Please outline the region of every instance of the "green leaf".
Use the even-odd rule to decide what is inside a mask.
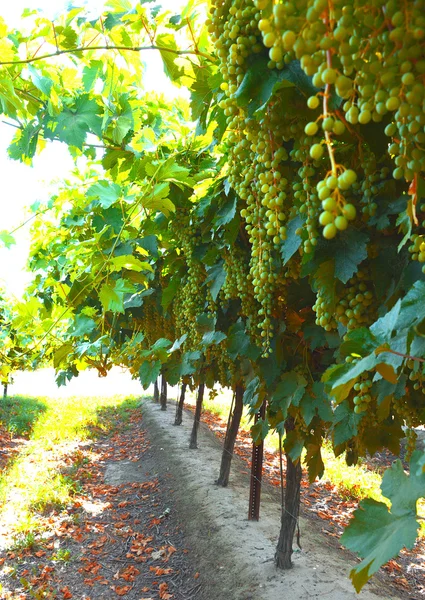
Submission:
[[[322,378],[326,383],[331,385],[333,389],[353,381],[365,371],[370,371],[375,368],[378,363],[382,362],[382,357],[377,356],[373,353],[352,364],[348,364],[342,365],[342,368],[337,371],[329,371],[329,376]]]
[[[162,289],[161,305],[165,312],[173,300],[180,286],[180,279],[176,277],[171,279],[169,283],[166,287]]]
[[[286,265],[290,258],[294,255],[301,245],[302,241],[301,237],[295,232],[304,225],[301,216],[298,216],[288,222],[286,229],[286,238],[284,242],[281,247],[281,253],[284,265]]]
[[[106,209],[110,207],[120,198],[121,194],[121,188],[119,185],[106,180],[101,180],[89,187],[87,191],[87,196],[95,198],[99,200],[99,203],[102,208]]]
[[[91,318],[83,314],[76,315],[76,317],[74,322],[69,330],[69,334],[73,337],[79,338],[88,335],[96,329],[96,325],[95,321]]]
[[[264,54],[251,56],[247,61],[247,68],[243,79],[234,96],[239,106],[244,107],[248,106],[250,116],[256,111],[266,106],[273,94],[285,87],[296,87],[304,96],[308,97],[315,94],[319,90],[312,85],[311,80],[300,67],[299,61],[293,61],[280,70],[268,68],[269,57]]]
[[[179,78],[184,74],[184,70],[176,64],[176,59],[180,58],[176,52],[178,49],[174,35],[168,33],[156,35],[156,45],[161,47],[160,52],[163,64],[165,74],[175,83],[177,83]]]
[[[103,284],[101,288],[99,293],[99,297],[105,312],[109,311],[121,313],[124,313],[123,296],[115,291],[114,286],[107,284]]]
[[[65,344],[64,344],[60,347],[54,352],[53,360],[53,364],[55,369],[58,369],[62,363],[64,359],[70,355],[74,348],[73,345],[67,343]]]
[[[369,354],[375,350],[378,345],[377,341],[371,333],[369,329],[362,327],[348,332],[345,336],[343,342],[340,347],[340,352],[343,357],[353,355],[363,356]]]
[[[158,239],[156,235],[148,235],[138,241],[138,245],[145,250],[155,257],[158,256]]]
[[[244,405],[248,405],[252,407],[252,409],[256,405],[258,398],[259,380],[257,376],[250,381],[245,390],[243,397],[243,401]]]
[[[220,343],[222,341],[227,337],[225,333],[218,331],[214,331],[216,332],[208,332],[204,334],[202,340],[202,344],[207,347],[211,345],[215,345]]]
[[[329,396],[325,392],[323,383],[315,382],[312,388],[312,393],[306,392],[301,399],[300,404],[301,413],[307,426],[309,426],[313,418],[318,414],[321,419],[326,422],[331,422],[333,419],[333,413]]]
[[[145,390],[152,384],[156,381],[160,373],[162,365],[161,361],[153,361],[145,360],[142,364],[139,370],[139,377],[142,385]]]
[[[334,310],[336,302],[336,291],[335,268],[335,260],[331,259],[321,264],[315,273],[313,278],[314,284],[314,288],[318,291],[328,307],[329,313]]]
[[[332,276],[337,278],[345,285],[357,270],[359,264],[367,258],[367,246],[369,239],[368,235],[353,228],[351,228],[333,240],[328,241],[323,239],[319,240],[313,259],[304,265],[303,271],[307,273],[313,273],[321,267],[323,263],[327,265],[328,278]],[[334,270],[331,275],[331,261],[334,265]]]
[[[353,228],[352,227],[340,236],[333,248],[335,259],[335,276],[345,284],[357,272],[357,268],[360,263],[367,258],[367,244],[369,240],[368,235]]]
[[[193,121],[199,120],[200,125],[203,133],[206,129],[207,116],[213,97],[213,91],[210,82],[211,71],[207,67],[195,69],[196,79],[190,87],[191,99],[190,105],[191,109],[191,113]]]
[[[20,130],[17,131],[13,141],[8,148],[8,153],[11,158],[15,160],[26,161],[24,160],[33,158],[36,152],[40,129],[39,126],[33,123],[29,123]]]
[[[103,284],[99,293],[99,297],[105,312],[110,311],[120,313],[124,313],[124,293],[136,292],[135,287],[127,281],[122,279],[118,279],[113,286],[110,284]]]
[[[383,495],[391,500],[391,512],[395,515],[409,513],[416,516],[417,506],[417,502],[420,498],[425,497],[425,473],[417,471],[416,464],[420,461],[422,454],[420,451],[415,451],[412,456],[411,461],[412,468],[410,474],[406,473],[400,460],[395,461],[391,467],[385,471],[381,484],[381,488]]]
[[[349,405],[348,401],[344,401],[336,407],[334,415],[334,421],[333,438],[334,446],[337,447],[358,434],[358,425],[362,417],[353,412]]]
[[[156,351],[170,348],[172,346],[172,342],[169,340],[165,338],[159,338],[153,345],[150,349],[150,352],[154,353]]]
[[[234,217],[236,213],[236,198],[234,197],[228,199],[224,205],[220,208],[214,220],[214,226],[217,228],[223,225],[230,223]]]
[[[391,338],[397,322],[400,313],[401,307],[401,300],[398,300],[391,310],[382,317],[375,322],[370,328],[370,332],[375,336],[380,343],[388,342]]]
[[[101,132],[102,118],[99,116],[100,108],[94,99],[90,99],[87,94],[78,97],[73,107],[64,109],[57,117],[55,122],[49,117],[45,129],[45,137],[48,139],[56,139],[69,145],[82,149],[83,145],[86,140],[88,133],[93,133],[100,136]]]
[[[391,511],[383,503],[368,499],[361,502],[359,509],[354,512],[353,518],[343,534],[341,541],[348,548],[361,556],[364,560],[349,574],[358,593],[376,571],[389,560],[397,555],[403,547],[411,549],[415,543],[419,526],[417,519],[417,500],[425,495],[425,474],[422,469],[418,469],[417,465],[422,464],[423,454],[417,451],[412,455],[410,474],[405,473],[401,461],[396,461],[385,473],[382,481],[381,488],[383,495],[391,501]]]
[[[350,572],[350,577],[357,592],[360,592],[363,587],[372,576],[383,565],[389,560],[398,554],[403,547],[410,549],[415,543],[419,526],[415,518],[410,514],[405,514],[397,517],[391,514],[385,504],[371,499],[365,499],[360,504],[360,508],[354,512],[354,516],[341,538],[341,542],[349,549],[363,557],[363,561]]]
[[[283,414],[284,418],[286,418],[288,409],[291,404],[294,406],[298,406],[304,394],[307,381],[301,375],[294,371],[289,371],[291,372],[284,373],[281,378],[270,398],[270,406],[275,410],[281,410]]]
[[[425,303],[423,300],[425,296],[425,281],[417,281],[403,299],[400,308],[400,313],[397,319],[396,326],[397,330],[408,328],[418,324],[425,319]]]
[[[244,356],[252,360],[256,360],[261,354],[261,349],[252,344],[250,336],[246,332],[244,323],[240,321],[231,326],[228,333],[227,350],[229,355],[232,360],[234,360],[239,356]]]
[[[269,430],[269,425],[268,421],[260,418],[251,428],[251,435],[253,440],[255,444],[259,444],[267,437]]]
[[[82,80],[85,92],[91,91],[96,80],[101,73],[103,66],[103,62],[98,60],[90,61],[90,66],[86,65],[83,70]]]
[[[201,333],[212,332],[215,330],[216,318],[210,314],[202,313],[196,317],[197,327]]]
[[[224,261],[220,261],[220,262],[213,266],[207,269],[207,274],[206,283],[209,287],[211,296],[214,301],[216,300],[221,289],[226,279],[226,272],[224,268]]]
[[[8,232],[6,231],[1,231],[0,234],[0,242],[2,242],[6,248],[10,248],[12,245],[16,244],[15,238]]]
[[[50,95],[53,84],[52,80],[42,75],[34,66],[30,64],[27,68],[31,78],[32,82],[38,90],[42,92],[45,96],[50,97]]]
[[[425,472],[425,452],[415,451],[412,456],[410,463],[410,473],[418,477],[422,476]]]

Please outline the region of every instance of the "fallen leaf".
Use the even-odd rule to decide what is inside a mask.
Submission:
[[[118,596],[123,596],[127,594],[132,588],[132,586],[125,585],[127,586],[112,586],[112,588]]]

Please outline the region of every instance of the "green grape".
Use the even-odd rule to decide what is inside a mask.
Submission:
[[[310,155],[313,159],[318,160],[322,157],[324,153],[324,149],[322,145],[320,144],[314,144],[310,149]]]
[[[337,228],[335,224],[333,223],[329,223],[324,227],[323,232],[323,237],[324,237],[329,240],[334,238],[336,236],[337,232]]]

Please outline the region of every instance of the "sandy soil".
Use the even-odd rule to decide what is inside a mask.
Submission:
[[[294,567],[291,571],[279,572],[274,568],[273,557],[280,523],[280,506],[277,498],[266,490],[263,494],[260,523],[247,521],[249,479],[245,465],[236,457],[230,485],[226,490],[213,485],[217,476],[221,457],[221,445],[210,431],[202,426],[199,435],[199,450],[189,450],[188,446],[192,417],[186,413],[182,427],[173,427],[174,411],[172,405],[165,414],[149,400],[143,400],[144,423],[149,432],[153,451],[157,453],[159,469],[168,469],[175,480],[175,501],[191,542],[197,551],[203,574],[207,570],[211,577],[210,599],[254,600],[280,600],[284,599],[311,600],[349,600],[360,597],[366,600],[389,599],[402,597],[381,582],[370,583],[358,597],[347,576],[355,561],[348,553],[331,546],[329,540],[318,531],[314,523],[300,519],[302,550],[294,553]]]

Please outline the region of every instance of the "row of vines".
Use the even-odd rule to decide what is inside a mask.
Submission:
[[[425,424],[425,8],[424,0],[345,0],[218,0],[208,3],[191,1],[176,16],[147,1],[110,0],[105,13],[96,18],[75,7],[54,22],[28,9],[20,31],[12,30],[0,19],[0,105],[5,121],[17,129],[8,155],[29,164],[50,140],[67,144],[76,168],[46,205],[35,204],[29,265],[34,275],[23,304],[16,303],[8,323],[20,332],[30,331],[33,341],[15,353],[21,360],[52,361],[61,385],[89,366],[105,377],[113,364],[125,365],[146,389],[162,374],[164,395],[166,383],[199,390],[191,446],[196,448],[196,431],[205,387],[230,387],[236,395],[227,448],[231,451],[243,404],[256,419],[251,432],[257,444],[273,429],[281,435],[288,467],[287,500],[276,557],[277,566],[290,567],[302,462],[311,482],[324,474],[321,447],[330,439],[336,456],[344,453],[348,464],[384,448],[399,454],[401,438],[408,437],[409,474],[398,461],[384,474],[382,490],[390,505],[365,499],[343,536],[343,543],[364,559],[350,574],[357,591],[389,559],[415,542],[418,530],[417,501],[425,495],[425,455],[415,449],[415,428]],[[153,52],[160,54],[167,77],[191,94],[170,102],[143,89],[143,58]],[[13,359],[3,351],[0,360],[12,370]],[[226,463],[218,480],[226,486],[229,474]],[[5,232],[0,239],[12,243]]]

